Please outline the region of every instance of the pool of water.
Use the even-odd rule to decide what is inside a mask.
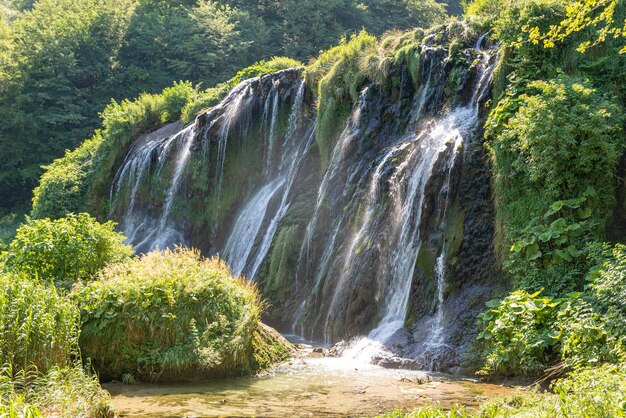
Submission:
[[[103,385],[110,392],[119,415],[123,417],[167,417],[248,416],[279,417],[372,416],[397,409],[412,409],[421,405],[436,404],[446,407],[459,403],[472,407],[489,398],[509,393],[513,390],[508,387],[416,371],[387,369],[342,358],[299,358],[280,367],[272,373],[264,376],[223,379],[207,383],[181,384],[151,384],[125,385],[118,383]]]

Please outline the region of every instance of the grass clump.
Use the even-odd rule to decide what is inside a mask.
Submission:
[[[75,281],[92,279],[105,265],[126,260],[133,252],[132,248],[124,244],[125,237],[114,230],[115,224],[111,222],[100,224],[87,213],[71,214],[57,220],[43,219],[36,220],[30,219],[17,230],[16,237],[3,255],[4,263],[3,270],[21,273],[33,278],[54,282],[57,286],[69,288]]]
[[[74,417],[107,418],[115,416],[109,393],[101,388],[96,376],[85,371],[79,363],[64,367],[52,367],[45,375],[35,371],[15,373],[10,367],[5,367],[0,373],[0,416],[11,418],[16,417],[32,418],[47,417]]]
[[[66,417],[108,417],[114,415],[109,395],[100,388],[97,378],[82,367],[78,348],[79,314],[77,307],[69,300],[59,295],[54,287],[22,275],[2,273],[0,280],[0,416],[19,417],[59,416]]]
[[[246,280],[234,278],[225,263],[217,258],[203,260],[198,251],[179,249],[173,251],[155,252],[122,264],[106,268],[99,279],[75,291],[74,298],[80,305],[82,325],[80,344],[83,355],[91,361],[103,379],[122,379],[126,373],[145,381],[195,380],[232,375],[247,374],[267,364],[263,361],[255,361],[255,336],[259,329],[259,322],[262,306],[256,288]],[[257,349],[263,349],[268,343],[259,343]]]
[[[23,275],[0,273],[0,365],[11,364],[15,370],[28,370],[32,368],[44,372],[55,366],[65,366],[69,364],[77,348],[77,339],[79,322],[77,309],[72,303],[59,295],[53,287],[48,287],[37,281]]]

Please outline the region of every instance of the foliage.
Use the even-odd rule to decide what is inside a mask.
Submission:
[[[8,366],[0,371],[0,416],[7,417],[37,418],[45,416],[106,418],[113,417],[114,413],[109,394],[101,388],[96,376],[83,369],[82,365],[74,364],[66,367],[52,367],[45,375],[33,370],[16,372]]]
[[[0,252],[7,250],[8,246],[15,236],[17,228],[23,221],[24,216],[17,213],[7,213],[3,214],[0,214]]]
[[[77,215],[72,214],[57,220],[44,219],[38,220],[27,219],[27,222],[18,229],[16,237],[4,255],[4,270],[22,274],[68,287],[76,281],[92,279],[106,265],[126,260],[133,252],[132,248],[124,244],[125,237],[114,230],[115,225],[112,221],[102,225],[86,213]]]
[[[501,301],[493,301],[488,304],[489,310],[479,316],[483,324],[483,328],[477,338],[482,348],[482,356],[485,362],[480,374],[505,375],[533,375],[543,372],[554,359],[555,355],[554,348],[558,342],[553,326],[562,301],[546,297],[540,297],[539,293],[529,294],[523,291],[515,291]]]
[[[123,44],[125,31],[134,9],[132,1],[120,0],[38,0],[37,7],[20,14],[2,34],[0,57],[0,115],[4,121],[0,130],[0,142],[3,152],[0,161],[0,187],[3,204],[24,203],[41,171],[39,166],[61,155],[67,147],[73,147],[92,130],[96,114],[109,99],[110,93],[104,97],[101,90],[102,82],[111,78],[116,66],[115,57]]]
[[[591,269],[587,279],[588,284],[584,293],[571,293],[563,298],[541,297],[538,292],[531,295],[524,291],[516,291],[500,301],[493,301],[488,304],[488,310],[479,317],[483,326],[478,338],[484,365],[481,373],[493,375],[538,375],[561,360],[563,366],[575,369],[582,367],[595,366],[608,362],[615,363],[625,359],[626,309],[623,296],[626,291],[626,246],[618,244],[613,247],[606,245],[600,246],[594,245],[588,250],[592,262],[598,265]]]
[[[33,279],[21,275],[2,273],[0,277],[0,365],[11,364],[16,372],[20,370],[28,370],[33,367],[39,371],[44,372],[55,366],[63,366],[68,365],[77,349],[78,311],[74,305],[57,294],[53,287],[49,288]]]
[[[128,373],[142,380],[186,380],[249,373],[257,368],[254,358],[254,341],[262,306],[255,286],[243,279],[234,279],[226,264],[218,259],[203,259],[197,251],[177,249],[173,251],[151,253],[128,262],[105,269],[100,280],[92,282],[76,290],[73,297],[80,306],[82,325],[80,344],[83,355],[93,361],[93,365],[102,377],[120,379]]]
[[[529,82],[523,94],[513,87],[492,111],[486,125],[493,166],[498,223],[504,241],[500,248],[511,248],[511,252],[503,254],[506,269],[513,278],[515,287],[535,291],[545,286],[551,295],[576,289],[581,277],[575,270],[585,271],[588,266],[575,262],[587,242],[602,238],[614,205],[617,165],[624,148],[622,122],[623,113],[619,105],[587,84],[563,75],[555,80]],[[565,276],[563,267],[567,265],[572,277],[560,283],[556,276]]]
[[[595,33],[594,38],[583,41],[578,47],[578,51],[584,53],[589,49],[604,42],[608,38],[626,38],[626,21],[620,15],[616,16],[619,5],[619,0],[578,0],[568,4],[567,11],[567,17],[557,25],[552,26],[547,33],[541,34],[538,28],[532,27],[525,29],[529,34],[529,40],[535,44],[542,42],[545,48],[554,48],[557,42],[561,42],[572,35],[592,27]],[[626,45],[619,51],[626,54]]]
[[[332,149],[342,130],[340,125],[344,123],[353,105],[358,100],[359,90],[365,78],[359,68],[359,57],[364,50],[376,46],[376,38],[362,30],[358,35],[353,35],[349,40],[346,38],[342,39],[341,44],[324,52],[312,65],[307,68],[307,80],[309,84],[318,86],[318,122],[316,130],[316,139],[320,154],[322,168],[327,167]]]

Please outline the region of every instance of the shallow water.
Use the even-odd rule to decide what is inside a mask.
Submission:
[[[334,416],[367,417],[398,409],[411,409],[422,405],[437,404],[446,407],[459,403],[472,407],[489,398],[510,393],[512,389],[498,385],[481,383],[415,371],[386,369],[376,366],[359,363],[343,358],[301,358],[283,366],[270,375],[262,377],[247,377],[224,379],[208,383],[155,385],[143,384],[128,386],[118,383],[103,385],[111,392],[118,414],[123,417],[220,416],[305,417]]]

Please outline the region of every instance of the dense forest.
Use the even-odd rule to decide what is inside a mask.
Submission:
[[[0,37],[0,139],[3,252],[0,264],[0,414],[20,408],[27,414],[113,416],[112,405],[93,372],[102,380],[175,382],[182,377],[213,378],[256,373],[295,354],[291,346],[259,321],[287,316],[313,336],[350,338],[385,324],[389,305],[399,306],[400,327],[417,340],[437,331],[437,361],[409,363],[432,370],[537,383],[510,397],[487,401],[477,409],[429,407],[392,413],[388,417],[481,416],[609,417],[626,415],[626,3],[621,0],[476,0],[462,4],[415,0],[355,1],[297,1],[39,0],[35,2],[4,1]],[[393,291],[399,264],[408,264],[402,303],[373,294]],[[240,269],[231,246],[246,244],[237,230],[270,230],[252,237]],[[249,223],[260,206],[267,211],[276,206],[276,217]],[[431,349],[414,340],[411,354]],[[427,133],[406,139],[415,125]],[[415,175],[402,177],[404,167],[413,165]],[[397,240],[401,253],[384,251]],[[331,312],[325,317],[306,317],[317,311]],[[201,251],[172,247],[190,243]],[[250,267],[248,252],[259,253]],[[235,279],[241,272],[255,281]],[[282,200],[274,197],[286,185]]]

